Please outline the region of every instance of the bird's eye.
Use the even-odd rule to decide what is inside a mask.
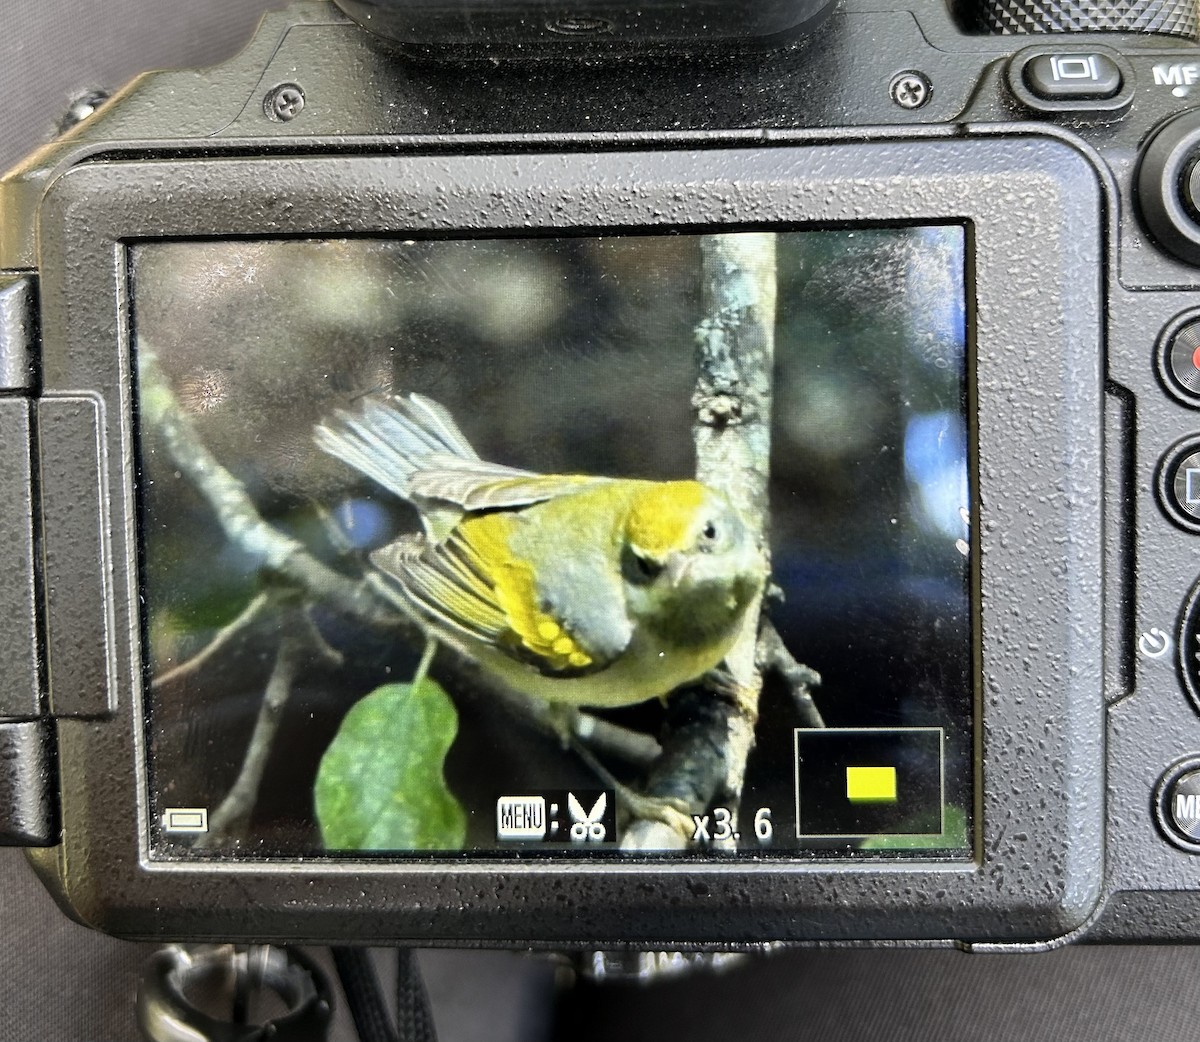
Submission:
[[[622,569],[625,579],[635,585],[647,585],[659,576],[663,570],[663,565],[654,559],[644,556],[631,547],[626,547],[625,551],[622,556]]]
[[[716,539],[717,535],[717,530],[716,525],[711,521],[707,521],[702,530],[702,537],[708,541],[712,541]]]

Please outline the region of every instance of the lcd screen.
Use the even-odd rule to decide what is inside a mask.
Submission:
[[[134,328],[150,851],[157,858],[623,857],[634,847],[670,859],[754,856],[965,859],[971,850],[976,665],[973,650],[967,235],[962,226],[461,238],[148,242],[129,246]]]

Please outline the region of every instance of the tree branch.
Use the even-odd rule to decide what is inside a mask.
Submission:
[[[761,552],[763,578],[769,575],[768,493],[776,288],[776,237],[770,233],[711,234],[702,239],[702,318],[696,330],[697,383],[692,401],[698,479],[726,494],[753,531]],[[681,691],[672,698],[663,755],[648,779],[647,794],[680,801],[700,813],[717,798],[736,813],[744,780],[746,762],[754,742],[762,677],[758,664],[757,641],[762,595],[748,607],[738,639],[724,661],[730,679],[719,686]],[[659,823],[636,820],[625,832],[624,845],[630,849],[650,849],[683,845]]]
[[[181,677],[195,673],[229,644],[236,635],[251,624],[260,615],[271,599],[270,594],[266,592],[261,592],[254,597],[237,617],[219,630],[213,639],[195,655],[167,671],[153,678],[152,687],[157,689],[167,685]]]
[[[798,662],[789,651],[770,620],[764,620],[758,639],[758,654],[759,668],[765,673],[769,672],[779,676],[788,687],[803,725],[812,728],[822,728],[826,725],[812,697],[811,688],[821,684],[821,675],[809,667]]]
[[[191,419],[180,407],[152,351],[143,348],[138,351],[140,394],[143,419],[162,437],[173,463],[210,505],[229,541],[260,561],[261,567],[282,577],[287,582],[347,614],[375,624],[394,624],[405,621],[373,588],[369,581],[352,579],[328,567],[314,557],[303,544],[277,530],[263,520],[242,484],[220,464],[199,438]]]
[[[246,753],[234,784],[210,819],[208,832],[198,838],[194,846],[199,849],[206,849],[243,836],[255,805],[265,768],[286,703],[290,697],[293,680],[300,666],[304,642],[284,627],[272,672],[268,682]]]

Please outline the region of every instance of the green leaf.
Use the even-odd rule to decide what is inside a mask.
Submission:
[[[968,846],[968,834],[966,814],[963,808],[953,805],[947,805],[944,812],[943,831],[940,835],[915,835],[891,834],[869,837],[861,842],[859,849],[882,850],[935,849],[954,849]]]
[[[328,850],[459,850],[464,846],[467,815],[447,787],[443,772],[444,760],[457,732],[457,713],[448,695],[437,683],[426,677],[419,685],[391,684],[378,688],[353,705],[320,762],[315,787],[315,810],[324,845]]]

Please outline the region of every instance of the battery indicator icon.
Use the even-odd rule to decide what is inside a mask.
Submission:
[[[163,828],[166,833],[189,834],[204,834],[209,828],[207,808],[166,808],[163,815]]]

